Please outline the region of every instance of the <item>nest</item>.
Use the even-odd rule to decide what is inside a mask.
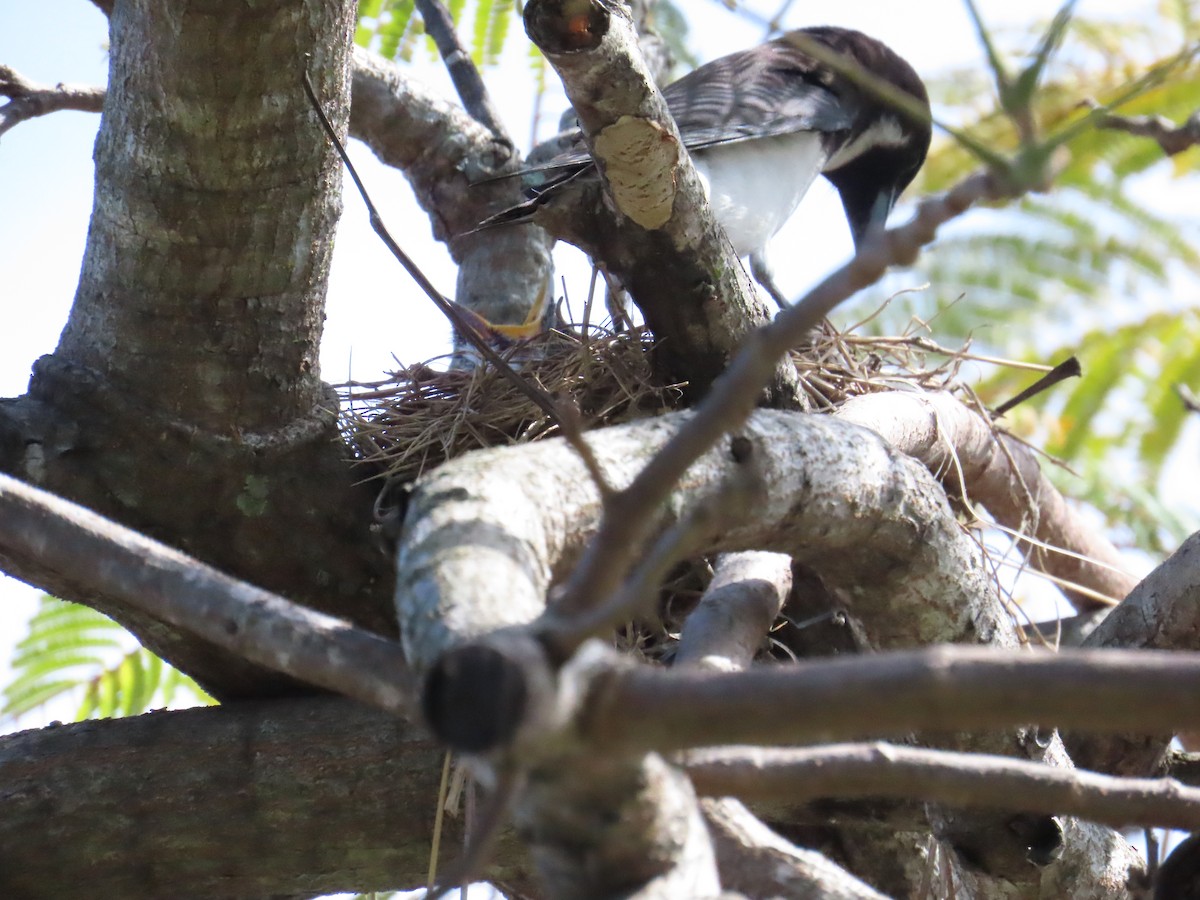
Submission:
[[[471,450],[538,440],[556,435],[557,427],[533,401],[490,365],[444,371],[433,367],[437,360],[398,369],[379,383],[342,385],[343,433],[370,479],[382,479],[381,500],[393,487],[414,482],[422,473]],[[654,340],[644,328],[621,333],[596,332],[594,325],[586,336],[579,327],[555,330],[511,346],[502,354],[513,367],[564,406],[573,407],[583,431],[660,414],[683,407],[683,385],[655,385],[651,360]],[[826,322],[793,356],[812,409],[828,412],[852,397],[884,391],[957,389],[960,365],[971,357],[966,348],[949,350],[920,335],[881,337],[839,332]],[[682,561],[661,589],[658,620],[628,623],[618,634],[618,645],[648,660],[660,661],[673,653],[678,629],[713,574],[704,559]],[[791,658],[792,650],[771,650]]]
[[[541,409],[489,364],[467,369],[438,370],[433,361],[400,368],[378,383],[342,385],[342,432],[371,478],[385,478],[389,484],[409,483],[447,460],[474,449],[527,442],[555,435],[556,427]],[[583,431],[655,415],[683,407],[682,385],[655,385],[651,365],[652,337],[642,328],[618,334],[572,327],[548,332],[509,347],[503,354],[515,369],[565,406],[576,410]],[[793,355],[811,404],[816,411],[830,410],[854,395],[899,389],[945,389],[953,383],[965,353],[948,351],[919,336],[875,337],[838,332],[827,324]],[[936,354],[941,363],[929,368],[926,358]]]
[[[428,470],[470,450],[521,443],[553,436],[557,428],[540,408],[491,365],[445,370],[434,369],[435,360],[399,369],[382,382],[342,386],[342,431],[351,447],[372,473],[393,483],[409,483]],[[651,375],[649,335],[643,329],[623,334],[583,335],[574,329],[549,331],[511,346],[501,354],[513,368],[564,406],[576,410],[583,430],[651,416],[680,407],[683,395],[678,386],[656,386]]]

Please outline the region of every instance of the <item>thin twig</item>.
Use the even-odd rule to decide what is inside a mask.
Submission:
[[[427,893],[434,883],[436,878],[439,852],[440,848],[452,761],[453,754],[449,751],[445,751],[437,796],[429,861],[426,883]]]
[[[725,373],[690,418],[623,491],[614,497],[587,551],[564,586],[559,611],[573,613],[599,602],[619,585],[633,553],[647,535],[659,507],[687,468],[725,434],[741,426],[754,408],[755,401],[774,374],[777,362],[839,304],[879,279],[889,266],[911,262],[923,246],[933,240],[938,228],[980,200],[1012,196],[1016,189],[1010,185],[1002,187],[993,175],[983,171],[970,176],[945,195],[922,201],[912,222],[867,240],[859,253],[790,308],[781,312],[772,322],[749,334]]]
[[[466,883],[479,874],[490,859],[501,830],[509,821],[513,808],[523,792],[527,778],[525,770],[505,766],[497,767],[497,783],[482,814],[478,832],[465,848],[462,855],[453,865],[427,892],[427,896],[436,900],[443,897],[450,891]]]
[[[1184,384],[1181,383],[1174,386],[1175,391],[1187,411],[1194,413],[1200,413],[1200,399]]]
[[[1185,786],[1173,779],[1124,778],[1005,757],[916,748],[880,743],[827,745],[819,748],[775,750],[761,749],[702,750],[686,755],[686,770],[702,794],[803,803],[824,798],[891,798],[957,806],[977,806],[1026,812],[1074,816],[1117,827],[1139,824],[1194,830],[1200,828],[1200,789]]]
[[[1000,418],[1007,412],[1021,403],[1055,386],[1061,382],[1071,377],[1079,377],[1082,373],[1082,369],[1078,360],[1074,355],[1055,366],[1032,384],[1007,401],[1000,404],[992,411],[992,418]]]
[[[0,66],[0,96],[8,97],[11,101],[0,107],[0,136],[21,122],[58,111],[67,110],[90,112],[101,112],[106,92],[102,87],[61,84],[50,87],[30,81],[8,66]]]
[[[452,17],[446,7],[438,0],[416,0],[416,7],[420,11],[426,31],[435,43],[466,111],[477,121],[486,127],[498,139],[512,147],[513,143],[491,101],[483,81],[469,54],[459,42]]]
[[[1111,114],[1094,101],[1089,101],[1085,104],[1094,110],[1100,111],[1100,115],[1095,124],[1098,128],[1121,131],[1137,136],[1150,138],[1157,142],[1167,156],[1174,156],[1200,143],[1200,112],[1195,112],[1180,126],[1161,116],[1146,116],[1130,117]]]

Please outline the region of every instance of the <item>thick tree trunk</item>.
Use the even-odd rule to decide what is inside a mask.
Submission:
[[[37,364],[29,395],[0,405],[0,467],[191,553],[239,577],[385,633],[395,633],[385,592],[389,563],[372,545],[369,534],[371,490],[357,486],[336,429],[336,400],[318,376],[317,356],[333,233],[340,210],[340,163],[322,134],[304,95],[300,74],[307,68],[329,114],[344,127],[348,115],[350,43],[355,3],[248,4],[212,1],[178,6],[131,0],[117,4],[112,15],[110,85],[97,144],[95,206],[76,300],[57,351]],[[100,605],[153,649],[225,698],[292,690],[291,684],[124,607]]]

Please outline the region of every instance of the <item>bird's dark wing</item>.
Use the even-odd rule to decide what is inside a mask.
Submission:
[[[732,54],[698,67],[661,90],[689,151],[716,145],[803,131],[831,133],[850,129],[858,112],[857,104],[848,104],[832,85],[840,80],[826,67],[785,40],[779,40]],[[566,133],[558,138],[563,150],[547,160],[501,177],[547,172],[547,182],[537,185],[539,190],[558,182],[558,175],[566,176],[592,164],[581,133]]]
[[[700,67],[665,88],[663,93],[689,150],[802,131],[829,133],[844,131],[852,127],[857,110],[836,91],[833,73],[797,48],[780,39],[760,46],[726,56]]]
[[[691,151],[714,146],[803,131],[829,133],[850,131],[860,111],[856,93],[826,67],[783,38],[706,63],[662,90],[686,146]],[[547,160],[501,177],[526,177],[528,200],[486,219],[474,230],[527,219],[554,194],[557,188],[592,170],[593,161],[580,134],[568,133],[560,136],[560,151]]]

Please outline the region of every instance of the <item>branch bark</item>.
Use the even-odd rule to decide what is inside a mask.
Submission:
[[[395,642],[231,578],[185,555],[66,501],[0,475],[0,561],[6,570],[59,595],[89,594],[95,607],[124,610],[127,617],[153,617],[160,631],[169,626],[182,642],[195,636],[237,658],[295,678],[296,682],[336,691],[393,713],[411,713],[415,694],[407,666]]]
[[[618,750],[655,749],[660,751],[718,744],[772,745],[888,736],[915,730],[941,732],[1002,727],[1020,721],[1112,734],[1168,722],[1187,728],[1200,720],[1200,655],[1184,652],[1064,650],[1057,654],[1017,653],[987,648],[946,646],[930,649],[799,664],[788,668],[737,673],[679,672],[635,668],[595,685],[583,733],[597,745]]]
[[[1194,534],[1167,560],[1151,572],[1109,616],[1085,639],[1084,646],[1092,648],[1138,648],[1172,650],[1200,650],[1200,536],[1199,532]],[[1070,752],[1080,765],[1106,772],[1131,775],[1157,774],[1162,770],[1172,734],[1157,730],[1149,733],[1105,736],[1068,735],[1066,739]]]
[[[725,368],[749,331],[769,320],[769,313],[711,213],[700,182],[675,125],[643,59],[628,11],[622,5],[594,3],[581,8],[571,3],[534,1],[525,6],[526,30],[561,77],[592,154],[605,178],[607,205],[595,183],[580,179],[584,194],[550,206],[538,220],[555,235],[577,245],[617,276],[634,298],[660,343],[655,351],[667,383],[686,382],[694,393],[702,395]],[[790,365],[776,361],[767,392],[774,405],[794,406],[799,398],[796,376]]]
[[[0,737],[0,792],[6,799],[0,823],[0,894],[7,897],[58,898],[86,885],[90,896],[200,898],[270,896],[394,889],[423,884],[427,873],[443,751],[401,720],[342,700],[324,698],[289,701],[253,702],[178,712],[158,712],[128,719],[85,722]],[[509,830],[485,876],[527,893],[535,889],[530,863]],[[463,842],[462,814],[446,816],[442,844],[445,857]]]
[[[812,850],[794,845],[769,829],[751,814],[739,801],[727,798],[702,800],[702,808],[715,845],[724,889],[738,891],[750,897],[791,897],[827,900],[883,900],[883,895]]]
[[[713,579],[696,608],[688,617],[680,637],[674,660],[674,666],[697,665],[724,671],[737,671],[750,665],[783,607],[792,585],[791,560],[786,555],[758,552],[723,554],[717,561]]]
[[[681,897],[717,896],[721,887],[714,850],[689,779],[656,754],[628,757],[597,754],[589,748],[585,752],[533,769],[514,818],[518,830],[526,841],[543,880],[547,896],[585,900],[626,897],[636,900],[670,900]]]
[[[956,525],[941,490],[922,466],[890,449],[872,432],[829,418],[759,410],[736,436],[744,456],[722,446],[707,453],[668,497],[664,525],[677,520],[708,493],[747,470],[758,480],[761,502],[752,520],[727,529],[709,549],[715,552],[756,548],[787,553],[819,570],[830,583],[845,588],[880,647],[909,647],[941,642],[987,642],[1011,628],[979,563],[978,548]],[[574,564],[599,523],[600,499],[581,462],[565,442],[554,440],[528,446],[481,451],[448,463],[418,482],[411,499],[398,559],[397,603],[407,655],[419,672],[427,670],[442,653],[462,641],[502,627],[532,623],[544,610],[550,585]],[[612,485],[624,488],[668,439],[688,425],[689,414],[675,414],[589,433],[588,441]]]
[[[915,799],[956,807],[982,807],[1075,816],[1117,828],[1137,826],[1200,830],[1200,789],[1189,788],[1172,779],[1119,778],[1003,757],[967,754],[877,743],[873,744],[834,744],[813,748],[780,750],[752,749],[694,751],[686,755],[686,770],[702,794],[737,796],[748,801],[807,803],[823,798],[878,798]]]
[[[1120,601],[1132,590],[1137,581],[1124,570],[1122,557],[1108,539],[1082,519],[1044,475],[1037,458],[1025,445],[991,428],[990,424],[948,394],[893,392],[854,397],[834,413],[837,417],[873,429],[897,449],[923,462],[942,482],[948,492],[984,506],[1001,525],[1018,535],[1018,543],[1030,565],[1068,583],[1063,591],[1078,608],[1090,610]],[[1019,535],[1029,534],[1035,541],[1021,541]]]
[[[1181,126],[1162,116],[1140,116],[1128,117],[1109,113],[1101,115],[1095,124],[1098,128],[1121,131],[1132,135],[1150,138],[1156,142],[1167,156],[1174,156],[1200,143],[1200,113],[1193,113]],[[1096,104],[1091,103],[1093,109],[1099,108]]]
[[[425,26],[426,33],[433,38],[465,110],[477,121],[491,132],[497,140],[512,144],[488,94],[479,72],[472,60],[459,41],[450,12],[440,0],[415,0]]]
[[[25,120],[59,111],[68,110],[99,112],[102,107],[105,95],[104,89],[91,86],[60,84],[50,87],[29,81],[10,67],[0,65],[0,96],[7,97],[11,101],[0,107],[0,135]]]

